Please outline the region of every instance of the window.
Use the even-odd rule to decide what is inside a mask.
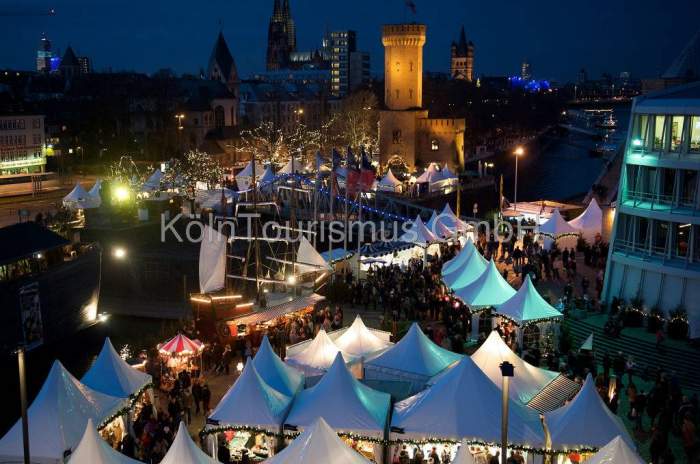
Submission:
[[[666,254],[666,246],[669,235],[669,223],[663,221],[655,220],[651,222],[653,231],[652,236],[652,253],[662,255]]]
[[[700,225],[692,225],[692,231],[693,251],[692,260],[696,262],[700,261]]]
[[[393,138],[393,142],[394,144],[398,144],[402,143],[402,135],[401,130],[394,130],[392,134]]]
[[[32,128],[37,129],[39,129],[41,126],[41,120],[38,118],[34,118],[32,121]]]
[[[668,203],[672,202],[674,198],[675,176],[675,170],[673,169],[662,168],[660,171],[661,175],[660,179],[661,183],[659,190],[659,196],[658,198],[660,202]]]
[[[693,116],[691,121],[690,130],[690,152],[700,152],[700,116]]]
[[[682,140],[682,136],[684,117],[682,116],[671,116],[670,138],[670,149],[672,152],[676,152],[680,150]]]
[[[679,203],[681,206],[692,207],[694,206],[698,179],[698,172],[694,170],[680,170],[679,175]]]
[[[673,253],[674,257],[682,258],[686,258],[688,255],[689,239],[689,235],[691,227],[691,224],[685,224],[673,223]]]
[[[636,117],[635,119],[633,131],[632,144],[633,149],[642,149],[648,146],[648,134],[649,116],[644,114]]]
[[[411,89],[409,89],[409,98],[412,99],[413,97],[413,90]]]
[[[431,151],[438,151],[439,149],[439,143],[437,139],[432,139],[431,142]]]
[[[662,115],[657,115],[654,119],[653,151],[660,151],[664,149],[665,125],[666,117]]]
[[[618,222],[616,230],[616,237],[615,244],[620,248],[630,248],[632,244],[633,236],[632,237],[633,226],[632,228],[633,221],[633,217],[629,216],[625,214],[620,214],[618,217]]]
[[[413,69],[413,62],[411,62],[413,61],[409,62],[409,69],[412,73]]]
[[[642,217],[636,217],[635,232],[635,241],[634,245],[635,249],[642,251],[646,251],[648,248],[649,224],[649,219]]]

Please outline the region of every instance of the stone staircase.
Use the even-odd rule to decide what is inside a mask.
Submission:
[[[611,337],[605,334],[602,327],[585,319],[580,320],[566,319],[563,324],[568,328],[572,336],[574,349],[580,346],[590,334],[594,333],[594,341],[593,346],[597,362],[601,365],[606,351],[612,359],[620,350],[625,356],[632,355],[637,366],[636,374],[643,377],[652,375],[660,368],[669,373],[675,373],[681,386],[686,389],[700,392],[700,350],[687,345],[665,343],[661,350],[657,350],[654,341],[632,336],[628,332],[645,329],[624,329],[619,337]]]

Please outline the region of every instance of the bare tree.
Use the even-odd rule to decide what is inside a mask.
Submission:
[[[285,143],[285,135],[282,131],[275,127],[274,123],[270,121],[263,121],[256,127],[252,129],[242,131],[241,136],[241,144],[235,151],[250,155],[254,154],[259,161],[263,161],[280,162],[286,155],[287,151]]]
[[[370,152],[375,152],[378,144],[378,100],[373,92],[366,90],[361,90],[348,96],[342,101],[339,113],[335,119],[334,129],[339,141],[343,145],[347,145],[356,149],[362,146],[367,147]]]
[[[206,183],[208,187],[212,187],[221,181],[223,177],[223,170],[217,161],[212,158],[208,153],[199,151],[195,149],[185,153],[181,159],[176,159],[166,173],[164,177],[164,182],[183,188],[188,198],[194,199],[196,186],[198,182]]]

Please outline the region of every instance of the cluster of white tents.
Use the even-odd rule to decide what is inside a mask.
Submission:
[[[107,421],[120,419],[117,416],[130,407],[132,400],[146,390],[151,383],[151,376],[136,370],[121,359],[107,338],[101,352],[81,381],[72,376],[59,361],[55,361],[40,391],[28,409],[29,436],[30,454],[34,463],[62,463],[66,453],[75,450],[84,435],[90,436],[94,430],[94,424],[105,426]],[[13,427],[0,439],[0,462],[22,462],[23,450],[22,427],[21,421],[17,421]],[[94,462],[76,460],[71,462],[81,463]],[[110,462],[128,462],[126,461],[106,461]]]
[[[551,249],[555,241],[560,248],[571,248],[576,246],[576,241],[580,235],[591,244],[602,232],[602,226],[603,216],[602,211],[596,200],[593,197],[584,211],[580,215],[568,222],[562,217],[558,209],[554,209],[549,219],[543,223],[538,228],[538,232],[543,238],[543,245],[545,249]]]
[[[415,181],[416,184],[427,184],[429,193],[442,190],[455,186],[459,181],[458,176],[451,171],[447,165],[442,170],[437,163],[431,163],[428,167]]]
[[[100,193],[102,185],[102,181],[98,179],[88,192],[85,190],[80,183],[76,183],[75,187],[63,198],[62,202],[65,207],[71,210],[82,210],[99,208],[101,205],[101,198]]]

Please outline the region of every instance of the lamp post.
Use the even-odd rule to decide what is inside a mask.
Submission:
[[[508,434],[508,424],[509,392],[509,384],[510,378],[514,376],[514,365],[507,361],[505,361],[499,365],[503,379],[502,390],[502,413],[501,436],[501,463],[506,464],[507,458]]]
[[[514,210],[517,211],[517,201],[518,179],[518,158],[524,154],[524,149],[522,146],[518,146],[514,151],[515,159],[515,168],[514,191]]]
[[[30,464],[30,455],[29,436],[28,425],[27,402],[27,392],[25,366],[25,350],[23,346],[17,349],[18,362],[18,366],[20,390],[21,419],[22,427],[22,436],[24,464]]]

